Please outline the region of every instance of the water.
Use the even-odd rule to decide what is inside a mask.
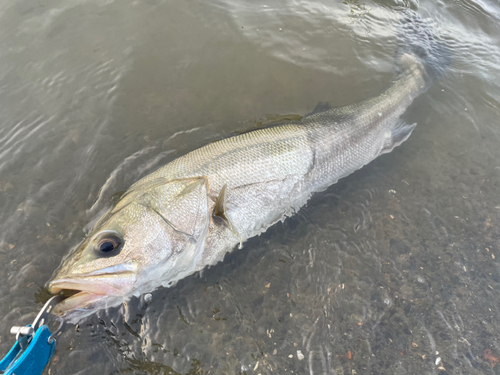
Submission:
[[[398,7],[406,5],[431,20],[440,39],[453,51],[453,62],[446,75],[412,104],[404,119],[419,126],[405,144],[313,198],[297,215],[245,244],[244,249],[228,255],[224,262],[180,282],[177,286],[130,300],[125,306],[100,312],[69,328],[60,339],[57,352],[45,374],[485,374],[500,373],[493,356],[499,356],[500,220],[500,84],[500,6],[497,1],[404,2],[236,0],[167,2],[50,0],[45,2],[5,1],[0,6],[0,353],[6,353],[14,341],[8,332],[11,325],[31,322],[45,297],[42,287],[67,251],[76,244],[117,194],[143,176],[179,156],[202,145],[286,115],[305,115],[321,100],[336,106],[354,103],[382,92],[392,78]]]

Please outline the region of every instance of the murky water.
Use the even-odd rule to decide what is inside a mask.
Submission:
[[[500,222],[500,4],[493,0],[454,0],[414,3],[383,1],[218,0],[214,1],[24,1],[3,1],[0,8],[0,354],[6,353],[14,340],[8,333],[12,324],[28,324],[41,306],[43,286],[64,255],[83,238],[86,229],[110,204],[114,195],[165,163],[209,142],[287,114],[305,115],[321,100],[336,106],[358,102],[383,90],[392,77],[399,7],[405,4],[431,20],[439,37],[453,52],[453,62],[446,75],[409,107],[404,119],[419,124],[408,142],[315,197],[297,215],[245,244],[244,249],[228,255],[224,262],[180,282],[176,287],[154,291],[150,305],[138,297],[121,307],[101,312],[66,330],[46,374],[491,374],[500,373],[494,356],[500,356]]]

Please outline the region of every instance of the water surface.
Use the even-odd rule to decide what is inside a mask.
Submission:
[[[368,1],[226,0],[210,1],[23,1],[4,1],[0,8],[0,353],[6,353],[14,341],[8,333],[11,325],[31,322],[45,297],[42,288],[64,256],[119,194],[135,181],[177,157],[207,143],[287,115],[306,115],[322,100],[336,106],[355,103],[381,92],[391,82],[400,9],[406,5],[431,21],[439,39],[453,51],[453,61],[445,76],[412,104],[403,118],[418,125],[410,139],[403,145],[316,196],[297,214],[226,257],[224,262],[185,279],[172,288],[154,291],[151,304],[134,297],[124,306],[103,311],[69,327],[59,341],[57,352],[45,374],[500,374],[493,358],[500,355],[499,293],[500,287],[500,146],[500,6],[497,1],[471,0],[438,2]]]

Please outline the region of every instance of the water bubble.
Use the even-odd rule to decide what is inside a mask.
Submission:
[[[150,304],[152,301],[152,295],[148,293],[148,295],[147,293],[144,297],[144,301],[146,304]]]
[[[418,277],[417,281],[420,283],[424,283],[424,279],[420,277]]]
[[[389,300],[388,298],[384,300],[384,302],[386,305],[390,305],[390,301],[391,303],[390,298]]]

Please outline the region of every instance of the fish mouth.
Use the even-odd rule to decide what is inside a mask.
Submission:
[[[122,291],[116,287],[106,283],[93,280],[61,278],[49,282],[48,291],[52,294],[61,294],[68,297],[56,306],[54,312],[62,314],[70,310],[81,309],[109,296],[114,296],[123,295]]]
[[[100,305],[111,299],[116,300],[124,297],[131,288],[135,280],[135,274],[132,272],[123,272],[113,277],[97,277],[93,276],[87,277],[69,277],[57,278],[49,282],[47,286],[49,293],[57,295],[69,296],[54,307],[54,313],[63,315],[72,310],[83,310],[94,309],[96,305]]]
[[[83,273],[71,272],[60,272],[56,274],[54,279],[48,282],[47,289],[50,294],[68,296],[68,297],[55,306],[54,312],[62,315],[71,310],[86,310],[95,308],[96,305],[101,305],[103,301],[107,301],[111,299],[115,299],[123,298],[133,285],[136,279],[137,266],[135,262],[131,261],[124,263]]]

